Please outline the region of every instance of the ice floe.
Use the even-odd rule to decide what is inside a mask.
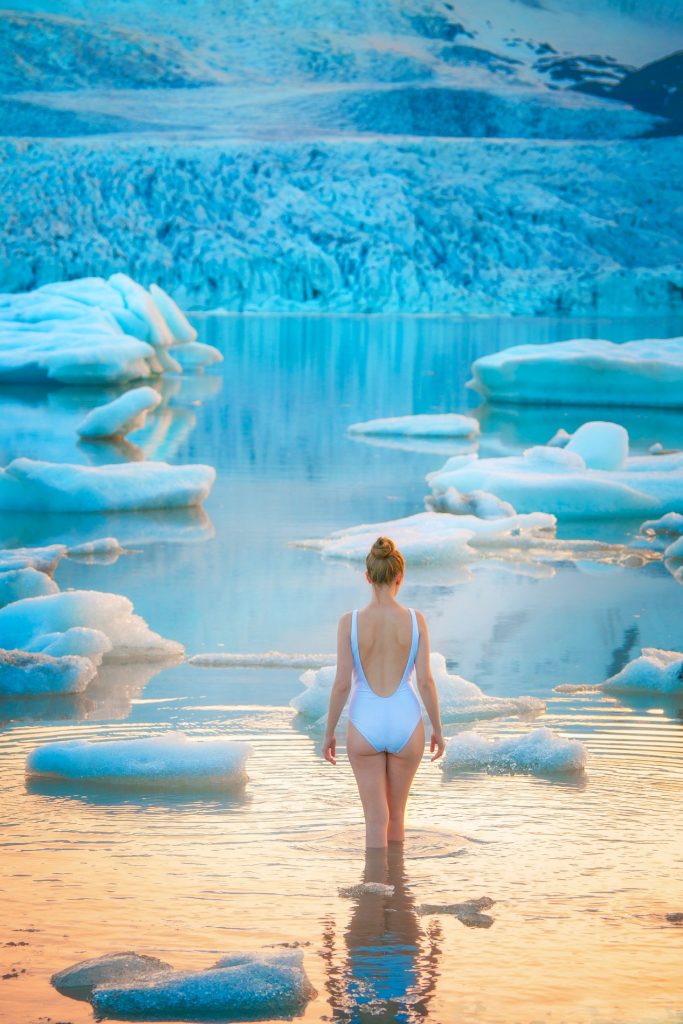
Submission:
[[[641,655],[627,664],[621,671],[604,681],[599,688],[605,692],[634,691],[651,691],[659,693],[683,693],[683,653],[653,648],[642,648]]]
[[[252,750],[248,744],[223,738],[192,741],[182,733],[174,732],[143,739],[128,739],[92,742],[82,739],[45,744],[32,751],[27,758],[26,771],[28,776],[100,784],[108,786],[170,788],[213,785],[242,785],[246,780],[244,765]]]
[[[336,654],[296,653],[284,653],[276,651],[269,651],[262,653],[242,653],[220,652],[202,653],[191,656],[187,659],[187,663],[196,666],[212,668],[270,668],[303,669],[319,668],[335,663]]]
[[[95,664],[88,657],[74,656],[55,656],[45,653],[0,649],[0,697],[21,695],[22,696],[71,694],[83,692],[97,671]]]
[[[111,438],[123,437],[145,425],[147,413],[157,407],[161,401],[161,395],[154,389],[147,386],[132,389],[119,396],[111,402],[91,410],[77,429],[79,436],[86,439]]]
[[[683,510],[683,453],[659,456],[627,456],[620,467],[610,470],[590,467],[579,451],[571,449],[572,440],[563,449],[545,444],[526,449],[522,455],[497,458],[477,458],[475,454],[450,459],[442,469],[428,475],[428,482],[437,500],[452,487],[467,493],[481,489],[490,492],[525,513],[540,508],[561,518],[614,517]],[[583,449],[589,461],[616,463],[619,452],[623,451],[623,435],[612,428],[617,425],[596,422],[585,425],[576,432],[577,446]]]
[[[472,365],[473,378],[469,385],[492,401],[549,404],[584,404],[683,407],[683,338],[646,339],[617,344],[604,340],[586,338],[548,344],[515,346],[477,359]]]
[[[24,598],[40,596],[58,592],[58,587],[52,578],[45,573],[29,567],[29,568],[9,570],[0,573],[0,607]]]
[[[482,769],[494,773],[523,773],[540,775],[583,770],[587,761],[587,749],[579,740],[568,740],[554,733],[549,728],[538,728],[524,735],[490,740],[485,736],[472,731],[460,733],[448,740],[443,759],[444,767],[454,769]]]
[[[423,414],[417,415],[377,419],[352,424],[347,429],[349,433],[374,436],[433,438],[475,438],[479,433],[479,423],[475,418],[459,414]]]
[[[307,1003],[316,994],[305,972],[302,951],[295,949],[267,949],[254,952],[234,953],[224,956],[208,969],[196,971],[176,970],[164,961],[130,952],[109,954],[79,963],[53,976],[52,982],[62,994],[88,999],[98,1017],[155,1020],[259,1020],[289,1018],[302,1014]]]
[[[121,383],[167,371],[181,372],[181,365],[168,350],[181,351],[184,346],[196,346],[196,332],[171,297],[155,284],[148,291],[125,274],[115,273],[107,279],[92,277],[48,284],[30,292],[0,295],[0,380],[29,382],[49,379],[68,384],[96,383],[100,384]],[[207,365],[222,358],[217,351],[202,345],[201,350],[188,353],[188,366]]]
[[[182,644],[163,638],[149,629],[144,619],[134,613],[132,603],[122,595],[84,590],[75,590],[51,595],[20,600],[0,609],[0,647],[56,652],[55,644],[60,641],[59,654],[82,654],[105,645],[107,659],[113,661],[156,661],[177,660],[183,656]]]
[[[509,697],[494,697],[486,695],[477,685],[455,674],[448,673],[445,657],[436,651],[430,654],[430,666],[439,697],[442,718],[444,722],[464,722],[510,716],[533,717],[542,714],[546,709],[545,701],[529,696]],[[327,712],[330,694],[336,673],[336,664],[316,670],[308,670],[301,675],[300,680],[306,688],[290,700],[290,705],[302,716],[322,724]]]
[[[215,477],[215,469],[204,465],[171,465],[161,462],[128,463],[95,467],[38,461],[20,457],[12,461],[0,474],[0,510],[55,512],[90,512],[177,508],[198,505],[208,496]]]
[[[554,516],[541,512],[507,516],[496,519],[483,519],[473,515],[451,515],[427,511],[407,517],[370,524],[362,524],[336,531],[321,540],[299,541],[297,545],[321,550],[327,557],[363,561],[379,533],[389,534],[411,564],[450,563],[466,562],[479,556],[476,549],[512,546],[523,546],[539,535],[540,531],[551,529],[556,525]]]

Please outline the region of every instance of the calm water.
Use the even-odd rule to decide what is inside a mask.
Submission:
[[[355,784],[343,755],[336,769],[319,759],[316,735],[294,719],[288,702],[301,688],[296,670],[119,667],[106,669],[82,700],[10,701],[0,706],[3,973],[26,972],[0,981],[0,1021],[91,1021],[90,1005],[62,998],[48,985],[51,973],[87,956],[126,948],[158,955],[177,966],[207,967],[219,953],[283,942],[304,944],[307,971],[319,993],[304,1015],[307,1021],[550,1022],[681,1022],[683,928],[665,922],[665,913],[683,910],[683,723],[680,700],[552,694],[558,682],[599,682],[646,646],[682,648],[683,590],[658,563],[630,570],[564,561],[549,566],[474,564],[449,582],[407,578],[403,599],[426,612],[435,650],[490,694],[534,694],[549,700],[541,723],[586,743],[591,754],[586,775],[564,780],[448,773],[425,760],[411,798],[405,860],[388,868],[393,898],[343,899],[336,890],[366,878]],[[447,454],[374,446],[344,436],[350,422],[382,415],[466,410],[478,401],[464,386],[473,357],[510,344],[584,336],[618,339],[683,333],[683,324],[669,321],[505,321],[207,316],[197,319],[202,339],[220,345],[226,358],[215,374],[162,383],[165,402],[146,429],[118,447],[78,445],[74,427],[102,392],[13,388],[0,392],[0,454],[93,463],[145,457],[213,464],[219,476],[203,511],[148,515],[0,517],[0,541],[7,546],[115,535],[134,551],[112,564],[59,563],[58,584],[126,594],[155,631],[184,642],[188,651],[332,651],[338,615],[365,601],[365,583],[357,570],[291,544],[346,525],[397,517],[422,510],[425,473],[441,465]],[[123,796],[24,783],[23,758],[38,743],[67,738],[140,737],[168,729],[246,739],[254,746],[244,795]],[[514,452],[591,418],[615,418],[615,410],[481,410],[482,453]],[[639,451],[656,441],[683,447],[683,415],[629,410],[620,417]],[[419,913],[423,904],[449,904],[481,896],[495,900],[490,928],[468,928],[452,915]],[[562,536],[628,540],[638,522],[562,525]],[[523,732],[531,726],[510,718],[477,726],[491,736]]]

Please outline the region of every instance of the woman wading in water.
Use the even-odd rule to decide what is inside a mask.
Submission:
[[[378,537],[366,559],[366,578],[372,589],[371,601],[366,608],[343,615],[339,621],[336,675],[331,694],[322,754],[331,764],[336,764],[336,727],[350,693],[347,751],[357,783],[364,812],[367,848],[386,847],[389,842],[403,842],[405,809],[411,784],[424,752],[425,738],[420,702],[412,681],[413,675],[432,726],[430,749],[433,761],[441,756],[445,745],[440,718],[438,698],[430,668],[428,629],[422,614],[399,604],[397,594],[404,578],[405,561],[390,538]]]

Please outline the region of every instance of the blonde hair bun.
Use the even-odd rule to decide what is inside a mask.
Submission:
[[[389,537],[379,536],[373,545],[371,551],[374,556],[378,558],[388,558],[396,551],[396,547],[393,541]]]
[[[403,556],[391,539],[385,536],[379,536],[373,544],[371,549],[366,558],[366,566],[370,580],[376,585],[385,585],[390,584],[399,576],[403,575],[405,568],[405,562]]]

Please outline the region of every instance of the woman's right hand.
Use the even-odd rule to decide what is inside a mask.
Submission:
[[[433,730],[431,737],[430,746],[430,750],[432,754],[431,761],[434,761],[438,759],[443,755],[446,743],[445,739],[442,732],[434,732]]]
[[[336,739],[334,735],[325,735],[322,745],[322,750],[321,750],[323,758],[332,764],[336,766]]]

